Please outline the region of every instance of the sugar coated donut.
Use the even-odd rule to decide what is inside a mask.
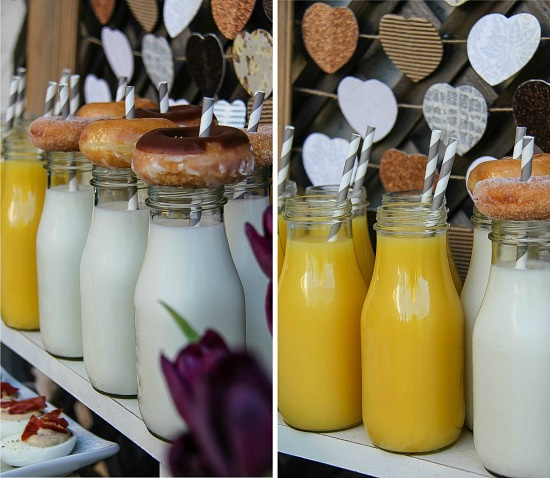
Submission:
[[[119,119],[125,117],[125,101],[120,101],[118,102],[105,102],[89,103],[84,105],[77,111],[76,116],[81,117],[98,117],[106,119]],[[136,98],[135,103],[135,108],[153,108],[157,106],[155,103],[148,99],[144,98]]]
[[[168,186],[181,186],[199,188],[215,188],[221,185],[234,183],[243,180],[254,168],[254,158],[248,136],[239,129],[226,126],[212,125],[209,137],[199,137],[199,127],[160,129],[145,134],[137,143],[132,162],[132,168],[136,174],[148,184]]]
[[[475,187],[473,193],[474,202],[479,211],[486,216],[495,219],[522,220],[537,220],[550,219],[550,175],[544,176],[532,176],[529,181],[521,182],[519,178],[506,178],[498,177],[486,179],[478,182]]]
[[[193,105],[177,105],[169,108],[168,112],[164,113],[160,113],[159,107],[154,108],[144,107],[136,109],[136,118],[164,118],[176,123],[179,127],[190,126],[198,126],[200,123],[202,112],[202,107]]]
[[[151,118],[149,119],[111,119],[96,121],[84,129],[80,138],[80,151],[91,161],[98,166],[111,169],[116,168],[129,168],[131,164],[132,154],[136,143],[145,133],[158,128],[176,127],[175,123],[163,118]]]
[[[266,125],[259,125],[257,132],[251,132],[245,131],[251,143],[255,160],[255,169],[263,167],[271,166],[273,161],[273,128],[271,124]]]
[[[62,151],[66,152],[79,151],[79,140],[84,128],[97,120],[97,118],[80,118],[74,117],[67,119],[60,117],[40,117],[33,121],[29,126],[28,135],[30,140],[35,147],[48,151]]]

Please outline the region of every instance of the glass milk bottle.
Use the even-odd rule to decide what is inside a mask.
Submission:
[[[377,213],[377,251],[373,276],[363,309],[361,326],[363,389],[363,422],[374,444],[389,451],[409,453],[433,451],[454,442],[460,435],[464,419],[463,353],[464,323],[461,305],[450,274],[447,256],[446,232],[448,227],[445,207],[433,212],[427,204],[407,202],[379,206]]]
[[[81,316],[80,287],[80,261],[89,230],[93,204],[93,193],[89,183],[90,178],[91,164],[81,153],[46,152],[47,187],[44,204],[36,239],[36,247],[39,309],[41,336],[44,347],[51,354],[65,358],[81,358],[83,354]]]
[[[229,248],[224,225],[223,207],[226,202],[223,187],[214,190],[171,187],[150,186],[147,203],[151,210],[149,242],[135,291],[136,333],[138,360],[137,366],[139,387],[138,400],[142,417],[147,427],[154,435],[166,439],[173,439],[182,432],[184,425],[174,405],[160,366],[161,353],[172,361],[188,342],[162,303],[166,303],[180,314],[201,334],[208,328],[216,330],[226,341],[231,349],[243,349],[245,344],[245,306],[243,290]]]
[[[473,243],[470,263],[468,271],[460,297],[464,313],[465,325],[465,375],[466,417],[465,422],[469,429],[473,431],[473,387],[472,364],[472,338],[475,321],[485,293],[491,265],[491,242],[488,237],[491,229],[491,220],[480,213],[474,205],[473,214],[471,221],[474,227],[473,234]]]
[[[474,436],[475,447],[483,465],[492,473],[512,478],[546,478],[550,476],[550,245],[550,219],[537,221],[493,221],[490,237],[492,244],[492,263],[485,295],[474,326],[473,339]]]
[[[278,305],[278,404],[281,415],[290,426],[307,431],[335,430],[353,426],[361,421],[360,313],[367,288],[358,266],[353,243],[351,223],[352,217],[350,199],[339,203],[335,197],[310,196],[287,198],[284,213],[288,228],[285,260],[279,282]]]
[[[95,389],[111,395],[124,396],[135,396],[137,392],[136,351],[133,299],[136,283],[146,249],[148,229],[148,210],[145,204],[145,185],[138,180],[131,169],[107,169],[94,166],[92,184],[95,196],[95,205],[87,241],[82,256],[80,268],[84,362],[90,381]]]
[[[228,200],[224,208],[224,217],[226,232],[230,250],[244,290],[246,311],[246,349],[260,360],[264,368],[269,374],[272,370],[273,341],[267,325],[265,305],[266,295],[269,279],[262,271],[254,255],[243,226],[248,222],[263,235],[263,214],[267,207],[270,207],[269,194],[270,181],[268,168],[262,168],[252,172],[245,180],[239,183],[225,186],[225,194]]]
[[[293,197],[297,195],[297,186],[295,181],[289,180],[284,181],[284,187],[282,197],[278,197],[278,205],[279,209],[278,214],[278,276],[280,276],[284,259],[284,253],[286,248],[287,230],[286,222],[283,217],[285,201],[290,197]]]
[[[17,138],[10,135],[3,142],[3,159],[1,165],[1,198],[0,202],[1,212],[1,221],[0,228],[2,237],[1,244],[1,313],[3,321],[10,327],[25,330],[37,330],[39,325],[37,275],[36,268],[36,236],[41,215],[47,182],[41,154],[27,139]]]

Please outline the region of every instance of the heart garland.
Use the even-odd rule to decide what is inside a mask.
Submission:
[[[94,74],[90,74],[86,76],[84,83],[84,98],[86,103],[99,102],[112,102],[112,97],[111,92],[108,84],[106,80],[98,78]]]
[[[91,0],[91,5],[95,15],[99,21],[102,25],[106,25],[109,21],[114,11],[115,5],[115,0]]]
[[[349,146],[349,141],[343,138],[330,138],[326,135],[321,133],[312,133],[306,139],[303,145],[302,156],[304,168],[309,178],[313,185],[320,185],[339,184],[341,177]]]
[[[256,0],[211,0],[211,6],[213,18],[218,28],[224,37],[231,40],[234,39],[237,34],[242,31],[252,14]]]
[[[534,136],[536,144],[541,148],[543,152],[550,153],[550,84],[542,80],[530,80],[519,85],[514,94],[512,105],[514,117],[517,125],[526,127],[528,135]]]
[[[158,10],[157,0],[126,0],[132,13],[140,25],[146,32],[150,33],[154,28],[158,20],[159,13]]]
[[[153,34],[147,34],[143,37],[142,44],[142,56],[144,65],[148,75],[155,87],[162,81],[168,82],[168,91],[170,91],[174,80],[174,69],[172,52],[168,41],[163,37],[158,37]]]
[[[163,21],[169,35],[174,38],[184,31],[196,15],[197,14],[202,3],[202,0],[186,0],[183,2],[180,0],[165,0],[163,10]]]
[[[204,36],[198,33],[194,33],[188,40],[186,49],[187,65],[187,69],[190,75],[201,92],[205,96],[214,97],[219,90],[224,78],[226,65],[223,48],[219,39],[215,34],[208,34]]]
[[[388,192],[423,190],[424,178],[427,162],[427,156],[417,153],[410,154],[396,149],[390,149],[385,151],[381,158],[379,171],[380,179],[384,188]]]
[[[185,105],[189,105],[190,104],[188,100],[184,98],[179,99],[175,100],[176,99],[169,98],[169,106]]]
[[[129,79],[132,78],[134,70],[134,61],[133,52],[127,37],[120,30],[114,29],[104,26],[101,32],[101,37],[104,51],[110,66],[116,77],[125,76]]]
[[[219,125],[229,126],[239,128],[244,128],[246,124],[246,104],[241,100],[237,99],[230,103],[225,100],[220,100],[215,102],[213,110]]]

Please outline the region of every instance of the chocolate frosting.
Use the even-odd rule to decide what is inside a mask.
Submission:
[[[160,113],[159,108],[137,108],[135,112],[135,118],[166,118],[182,126],[191,121],[195,122],[200,119],[202,112],[202,107],[193,105],[177,105],[169,108],[168,113]]]

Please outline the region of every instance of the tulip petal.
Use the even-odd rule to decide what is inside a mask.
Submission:
[[[270,240],[268,240],[259,234],[251,224],[247,222],[245,225],[245,232],[257,261],[264,274],[270,278],[272,274],[272,245]]]
[[[168,460],[169,466],[173,476],[177,477],[190,476],[196,477],[213,476],[213,471],[209,466],[206,458],[197,445],[196,441],[190,433],[186,433],[174,441],[169,451]]]
[[[266,319],[268,328],[271,335],[273,334],[273,324],[272,320],[273,302],[273,281],[269,281],[266,294],[265,303]]]

